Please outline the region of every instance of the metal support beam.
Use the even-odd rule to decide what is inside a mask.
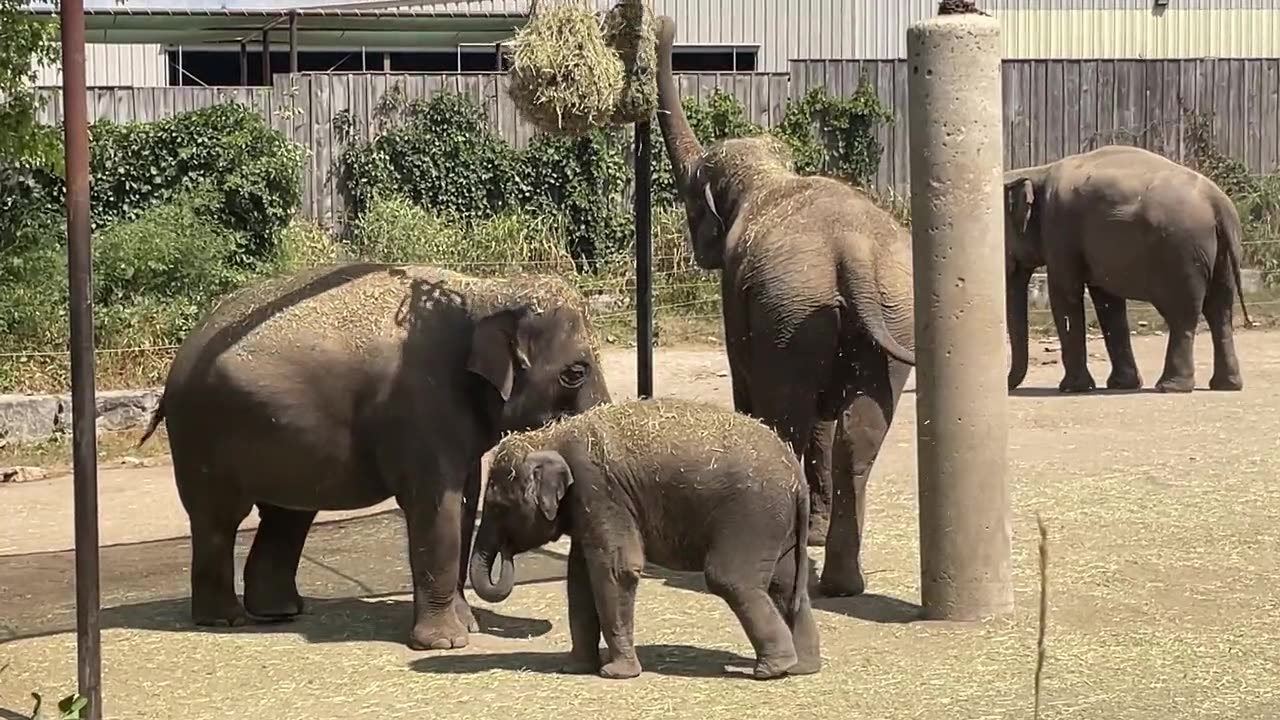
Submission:
[[[269,30],[263,30],[261,36],[261,43],[262,51],[261,55],[262,69],[262,85],[267,86],[272,86],[272,76],[270,58],[270,47]]]
[[[83,0],[62,0],[60,26],[62,55],[69,296],[73,463],[75,588],[77,627],[77,673],[79,694],[88,700],[87,720],[102,719],[98,509],[97,490],[95,359],[93,329],[88,120],[85,69],[85,28]]]
[[[239,47],[239,58],[240,80],[241,86],[248,86],[248,45],[246,41],[242,40]]]
[[[651,182],[651,133],[649,121],[635,124],[634,162],[635,176],[634,213],[636,257],[637,361],[637,394],[641,399],[653,397],[653,364],[652,245],[651,223],[652,209]]]
[[[294,74],[299,73],[298,56],[298,12],[295,10],[290,12],[289,19],[289,73]]]

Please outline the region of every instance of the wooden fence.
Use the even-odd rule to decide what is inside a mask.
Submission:
[[[1189,149],[1185,111],[1212,113],[1218,147],[1260,174],[1280,171],[1280,58],[1164,61],[1004,61],[1005,167],[1020,167],[1049,161],[1107,143],[1137,144],[1182,161]],[[276,76],[271,88],[90,88],[90,118],[121,122],[154,120],[221,102],[240,101],[256,109],[278,129],[309,150],[304,178],[304,213],[330,226],[343,220],[345,202],[337,182],[335,163],[342,149],[333,123],[346,111],[357,137],[368,138],[374,130],[374,110],[390,88],[400,86],[408,98],[427,97],[444,90],[466,95],[479,102],[502,137],[522,148],[536,132],[518,115],[506,92],[505,74],[467,74],[307,73]],[[884,150],[875,185],[904,196],[909,192],[907,129],[907,61],[793,61],[790,74],[684,74],[677,78],[683,94],[705,100],[718,90],[736,95],[752,121],[769,127],[781,120],[787,101],[820,86],[837,95],[851,95],[864,73],[896,118],[878,134]],[[58,122],[62,117],[59,89],[43,89],[50,102],[41,113],[43,122]]]

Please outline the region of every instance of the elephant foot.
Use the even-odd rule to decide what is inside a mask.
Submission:
[[[811,658],[799,657],[795,665],[786,671],[790,675],[807,675],[820,673],[821,667],[821,658],[816,656]]]
[[[466,600],[463,593],[460,589],[454,599],[454,610],[460,623],[466,628],[468,632],[480,632],[480,627],[472,609]]]
[[[603,665],[599,671],[599,675],[604,678],[613,679],[629,679],[634,678],[640,675],[642,669],[638,659],[634,657],[613,660]]]
[[[1106,387],[1111,390],[1137,390],[1142,388],[1142,380],[1140,374],[1135,370],[1126,370],[1124,371],[1114,371],[1108,378]]]
[[[450,611],[438,616],[417,621],[412,630],[408,646],[415,650],[442,650],[462,648],[468,644],[468,631],[454,612]]]
[[[829,527],[829,515],[810,515],[810,526],[808,532],[807,545],[811,547],[820,547],[825,546]]]
[[[845,597],[862,595],[866,589],[865,578],[860,570],[856,568],[851,571],[841,571],[829,565],[824,567],[818,587],[819,594],[826,597]]]
[[[1059,383],[1059,392],[1064,393],[1084,393],[1096,390],[1096,383],[1093,377],[1086,372],[1078,376],[1067,376]]]
[[[797,665],[799,659],[793,651],[786,655],[775,657],[758,659],[753,670],[753,678],[760,680],[774,679],[786,675]]]
[[[267,587],[254,583],[246,583],[244,606],[250,616],[269,621],[289,620],[304,613],[305,603],[292,582],[279,582],[275,588]]]
[[[228,600],[213,602],[192,598],[192,620],[195,625],[205,627],[239,627],[247,624],[248,616],[244,608],[234,596]]]
[[[1222,377],[1215,374],[1210,380],[1209,385],[1210,389],[1216,391],[1241,391],[1243,388],[1243,381],[1239,373],[1227,375]]]
[[[1190,378],[1165,378],[1156,383],[1155,388],[1158,392],[1165,393],[1191,393],[1194,389],[1194,379]]]
[[[569,656],[567,661],[561,668],[561,672],[568,674],[598,674],[603,666],[608,663],[608,648],[597,648],[590,650],[579,651],[575,649]]]

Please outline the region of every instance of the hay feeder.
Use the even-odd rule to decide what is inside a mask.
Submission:
[[[655,18],[647,0],[620,0],[603,16],[595,10],[592,0],[543,0],[532,7],[530,22],[513,37],[512,67],[509,73],[509,94],[523,116],[543,132],[578,136],[596,129],[647,121],[657,107]]]

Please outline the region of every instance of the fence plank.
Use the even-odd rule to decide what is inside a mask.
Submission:
[[[1184,162],[1188,161],[1184,110],[1212,115],[1219,148],[1260,174],[1280,170],[1280,58],[1140,61],[1090,60],[1006,60],[1003,64],[1002,90],[1005,167],[1023,167],[1115,142],[1145,146]],[[346,207],[332,172],[343,146],[333,134],[333,118],[349,109],[355,137],[368,141],[379,132],[379,106],[391,88],[401,87],[407,99],[425,99],[443,91],[460,92],[481,105],[497,133],[521,148],[538,132],[521,116],[507,94],[506,74],[376,73],[276,75],[271,87],[237,88],[165,87],[151,88],[89,88],[87,98],[93,117],[121,122],[148,122],[218,103],[239,101],[261,113],[271,125],[308,149],[303,194],[307,214],[340,223]],[[864,75],[895,119],[878,130],[883,157],[874,179],[879,191],[909,192],[907,61],[824,60],[791,62],[787,73],[684,73],[676,79],[682,95],[706,101],[717,88],[737,96],[750,120],[769,127],[782,122],[787,103],[817,86],[844,97],[853,95]],[[57,125],[62,120],[60,88],[41,88],[40,122]]]

